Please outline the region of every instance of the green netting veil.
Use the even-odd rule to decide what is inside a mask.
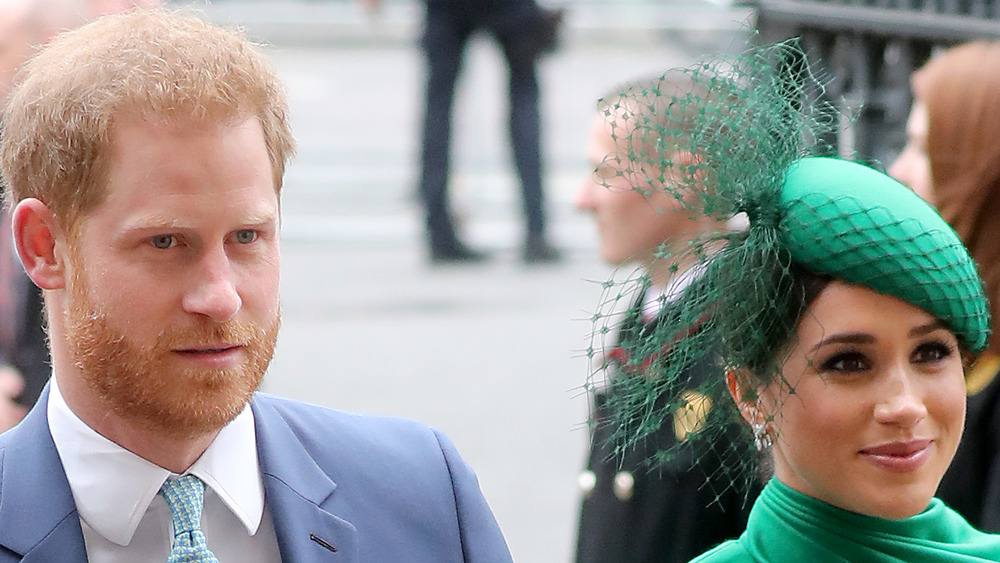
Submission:
[[[823,101],[822,81],[813,75],[796,43],[782,43],[666,74],[659,80],[630,88],[601,102],[616,139],[627,150],[613,159],[616,172],[640,193],[667,192],[690,218],[710,217],[719,227],[683,245],[663,244],[656,262],[685,285],[679,297],[662,301],[655,323],[626,346],[628,355],[605,359],[588,384],[604,390],[617,452],[650,438],[664,425],[673,424],[677,440],[658,450],[650,464],[693,464],[710,455],[722,461],[705,482],[719,494],[754,477],[758,459],[753,439],[728,393],[725,372],[742,368],[765,380],[778,376],[784,359],[776,352],[792,339],[806,300],[807,280],[820,275],[842,280],[900,298],[931,313],[952,330],[969,353],[984,350],[989,334],[988,307],[975,265],[953,230],[919,197],[883,173],[860,164],[825,156],[833,151],[827,143],[846,119],[832,104]],[[609,349],[607,340],[640,312],[617,306],[651,283],[644,273],[626,280],[610,280],[595,320],[593,353]],[[698,362],[714,365],[713,376],[693,378],[689,367]]]

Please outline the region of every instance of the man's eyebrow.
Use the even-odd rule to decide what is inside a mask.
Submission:
[[[122,233],[126,233],[163,230],[168,231],[179,231],[191,229],[190,223],[177,217],[161,214],[150,214],[136,217],[127,221],[122,229]],[[269,224],[277,221],[279,215],[277,210],[267,209],[262,209],[249,214],[235,224],[249,226],[257,226]]]
[[[176,217],[159,214],[151,214],[135,217],[130,219],[123,225],[122,232],[126,233],[138,231],[155,230],[181,230],[185,228],[185,223],[181,221]]]
[[[278,221],[279,214],[276,209],[269,209],[265,210],[260,210],[253,213],[249,214],[241,221],[238,224],[249,226],[259,226],[273,223]]]

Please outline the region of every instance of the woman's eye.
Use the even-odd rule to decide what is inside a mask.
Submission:
[[[941,361],[951,356],[954,351],[953,347],[943,342],[931,342],[929,343],[921,344],[914,353],[913,361],[920,363],[928,363]]]
[[[823,362],[821,367],[822,371],[832,372],[853,373],[860,372],[869,369],[870,365],[866,357],[859,353],[844,353],[834,355]]]
[[[160,249],[168,249],[174,245],[175,239],[173,235],[168,235],[157,235],[151,238],[151,243],[155,248]]]
[[[240,230],[235,232],[235,239],[237,243],[244,244],[248,244],[253,242],[257,239],[258,235],[256,231],[248,229]]]

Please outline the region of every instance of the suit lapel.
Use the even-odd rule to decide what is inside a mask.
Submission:
[[[306,563],[317,562],[355,563],[359,561],[357,530],[349,523],[324,509],[337,486],[317,464],[305,446],[274,407],[256,398],[251,403],[255,418],[258,452],[264,482],[265,496],[275,528],[282,560]]]
[[[36,404],[19,426],[4,436],[2,455],[2,501],[0,505],[0,545],[24,556],[24,562],[58,561],[71,563],[86,562],[85,545],[78,515],[64,471],[49,430],[46,412],[49,391],[48,384]]]

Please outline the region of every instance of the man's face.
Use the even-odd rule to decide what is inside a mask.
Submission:
[[[575,202],[576,208],[593,213],[598,230],[600,255],[606,262],[616,265],[634,261],[649,267],[655,261],[658,249],[666,242],[679,239],[682,234],[695,232],[697,227],[680,208],[677,198],[665,190],[648,188],[644,175],[627,169],[641,165],[628,160],[626,143],[616,136],[610,120],[601,111],[593,119],[587,152],[587,156],[594,170],[578,191]]]
[[[254,117],[234,125],[164,124],[135,119],[123,121],[114,128],[107,199],[83,218],[72,241],[64,330],[77,377],[82,378],[89,402],[97,401],[130,424],[184,439],[217,430],[239,413],[259,385],[273,353],[279,322],[279,203],[272,181],[271,168],[259,122]]]

